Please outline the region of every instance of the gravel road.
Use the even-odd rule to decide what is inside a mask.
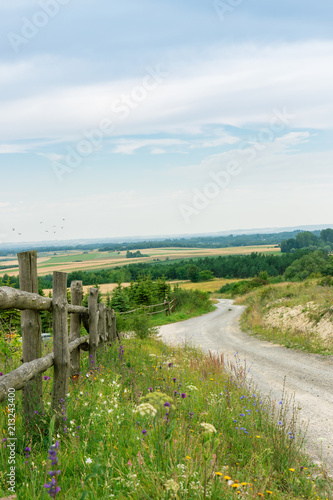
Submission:
[[[320,462],[324,460],[329,471],[333,475],[333,356],[324,356],[304,353],[300,351],[288,349],[272,343],[259,340],[242,332],[239,326],[239,319],[245,307],[233,305],[233,300],[220,300],[215,311],[203,316],[177,323],[160,327],[160,334],[164,341],[175,344],[189,342],[205,351],[224,353],[226,359],[233,360],[237,352],[242,363],[245,359],[248,375],[263,395],[270,393],[272,398],[278,401],[281,399],[284,379],[286,392],[290,395],[295,394],[295,401],[301,409],[300,413],[302,425],[308,422],[307,443],[306,448],[312,459],[316,462]]]

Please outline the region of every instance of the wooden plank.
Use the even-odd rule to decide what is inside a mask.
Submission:
[[[51,367],[54,362],[54,354],[52,353],[44,357],[27,363],[25,363],[15,370],[11,372],[0,377],[0,402],[4,401],[7,397],[9,387],[10,388],[14,388],[15,390],[19,390],[23,388],[25,384],[29,382],[39,374],[41,374]]]
[[[87,315],[88,313],[88,308],[86,307],[77,305],[69,304],[68,307],[68,313],[76,314]]]
[[[60,423],[61,411],[64,411],[63,416],[66,417],[65,399],[68,392],[68,383],[70,371],[70,356],[68,344],[68,332],[67,311],[68,307],[67,298],[67,273],[55,272],[53,274],[53,338],[54,360],[54,374],[52,400],[52,409],[57,415],[57,421]]]
[[[81,317],[80,313],[72,313],[70,320],[70,336],[69,341],[71,342],[75,340],[80,337],[81,333]],[[82,301],[83,297],[83,292],[82,281],[73,281],[71,284],[71,306],[81,306]],[[72,352],[70,357],[71,371],[71,376],[76,375],[80,372],[80,349],[78,348]]]
[[[117,333],[116,319],[116,315],[114,309],[112,309],[112,338],[114,342],[118,336],[118,340],[119,338],[118,331]]]
[[[28,381],[34,378],[37,374],[41,374],[54,365],[54,353],[51,353],[46,356],[22,365],[18,368],[0,377],[0,402],[4,401],[7,397],[8,389],[13,388],[16,390],[21,390]],[[89,342],[89,336],[87,335],[78,339],[77,339],[69,344],[69,351],[71,352],[79,346],[81,346]]]
[[[31,293],[27,291],[23,291],[19,290],[9,287],[0,287],[0,310],[12,309],[12,308],[21,310],[48,311],[52,309],[52,299],[38,295],[37,293]]]
[[[27,363],[41,357],[42,353],[42,345],[41,338],[42,328],[40,315],[38,311],[34,310],[22,310],[21,315],[21,320],[23,363]],[[37,251],[22,252],[18,254],[20,288],[22,291],[38,295]],[[42,378],[39,373],[35,378],[25,385],[23,392],[23,411],[26,424],[32,420],[35,416],[35,412],[41,413],[43,409],[42,382]]]
[[[89,293],[88,299],[89,319],[89,341],[90,351],[89,351],[91,367],[95,368],[97,359],[96,360],[96,355],[98,344],[98,292],[98,288],[90,288]]]
[[[106,340],[106,307],[104,303],[99,303],[98,306],[98,334],[100,350],[102,350],[104,344]]]
[[[112,326],[112,312],[110,308],[107,308],[106,311],[106,322],[107,336],[106,334],[107,339],[107,343],[111,343],[113,340],[112,335],[113,337]]]

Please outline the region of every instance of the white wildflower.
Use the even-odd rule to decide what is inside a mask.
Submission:
[[[215,427],[211,424],[207,423],[201,423],[200,425],[204,428],[206,432],[212,433],[216,433],[217,431]]]
[[[92,460],[89,456],[85,461],[86,464],[91,464],[92,462]]]
[[[154,416],[156,415],[157,411],[150,403],[142,403],[137,407],[135,411],[139,413],[140,413],[141,416],[149,415]]]
[[[198,391],[196,390],[198,390],[196,386],[192,385],[189,385],[188,384],[187,389],[192,390]]]
[[[165,485],[164,485],[167,491],[173,491],[175,493],[179,491],[179,485],[175,480],[171,479],[167,481],[166,481]]]

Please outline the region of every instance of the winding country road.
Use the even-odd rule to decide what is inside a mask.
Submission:
[[[308,422],[307,441],[306,449],[314,461],[320,462],[324,460],[331,474],[333,473],[333,356],[322,356],[289,349],[269,342],[259,340],[242,332],[239,326],[239,318],[245,307],[233,305],[233,301],[225,299],[220,300],[215,311],[203,316],[195,318],[179,323],[164,326],[160,328],[160,334],[165,342],[175,344],[189,342],[205,351],[223,353],[226,359],[233,360],[237,352],[242,363],[246,359],[246,367],[250,378],[258,388],[262,394],[271,394],[272,398],[279,401],[282,395],[284,379],[286,392],[290,395],[295,394],[295,401],[301,409],[300,413],[302,425]]]

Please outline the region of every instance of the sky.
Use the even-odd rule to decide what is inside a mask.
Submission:
[[[131,236],[208,233],[228,230],[332,223],[333,150],[332,139],[333,117],[333,30],[332,26],[333,2],[327,0],[189,0],[0,0],[0,174],[0,243],[89,238],[107,238]]]

